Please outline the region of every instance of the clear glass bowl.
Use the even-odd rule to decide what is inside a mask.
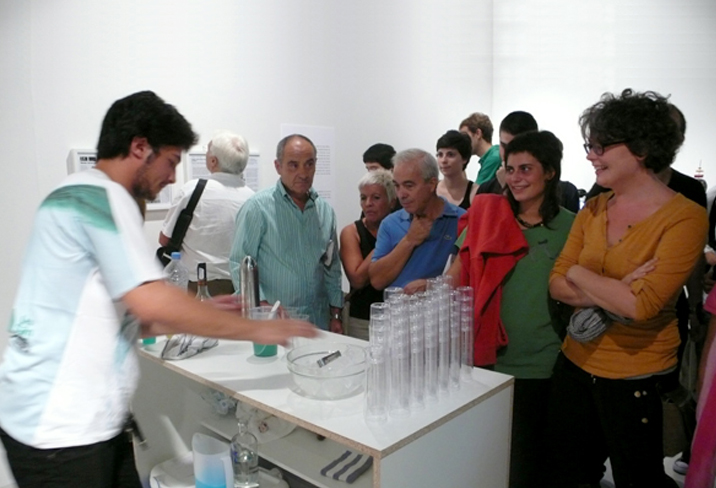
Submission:
[[[332,400],[348,397],[355,393],[363,386],[366,366],[366,357],[364,348],[346,343],[321,341],[313,341],[309,344],[302,345],[291,350],[287,355],[287,365],[294,382],[304,396],[315,399]],[[321,367],[318,361],[336,352],[340,351],[340,356]]]

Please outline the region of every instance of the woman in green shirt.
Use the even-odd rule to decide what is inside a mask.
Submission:
[[[555,260],[559,255],[566,240],[575,215],[560,206],[559,183],[561,173],[562,143],[549,131],[536,131],[520,135],[511,141],[505,150],[506,187],[505,192],[517,221],[529,245],[529,253],[519,261],[507,276],[503,284],[500,316],[508,336],[509,344],[498,351],[496,370],[516,377],[513,404],[510,480],[509,488],[548,486],[548,481],[543,478],[545,471],[546,422],[552,369],[560,349],[561,341],[549,311],[549,275]]]

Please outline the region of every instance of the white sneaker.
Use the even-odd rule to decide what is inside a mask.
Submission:
[[[688,470],[688,463],[684,461],[680,456],[679,458],[674,461],[673,466],[672,468],[674,472],[679,474],[682,475],[686,475]]]

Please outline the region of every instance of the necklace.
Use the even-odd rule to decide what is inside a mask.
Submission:
[[[525,221],[518,216],[515,216],[516,220],[524,227],[528,229],[530,229],[543,226],[544,225],[543,221],[539,221],[539,222],[533,224]]]

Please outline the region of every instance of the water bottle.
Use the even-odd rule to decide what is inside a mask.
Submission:
[[[254,488],[259,486],[259,470],[258,463],[259,459],[258,450],[258,442],[255,436],[248,429],[246,422],[239,422],[239,432],[231,439],[231,457],[234,475],[234,488]]]
[[[181,262],[181,252],[172,252],[170,262],[164,269],[165,280],[170,284],[186,291],[188,287],[189,277],[188,271]]]

